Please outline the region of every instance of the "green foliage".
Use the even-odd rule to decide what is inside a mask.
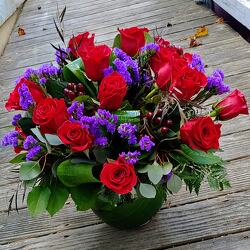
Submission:
[[[47,141],[50,145],[57,146],[63,144],[63,143],[57,135],[49,134],[45,134],[46,139]]]
[[[31,129],[36,127],[37,126],[33,123],[32,118],[24,117],[17,121],[18,124],[21,128],[23,132],[27,135],[31,134],[31,130],[30,132]]]
[[[25,161],[26,157],[26,154],[28,153],[22,153],[17,155],[15,157],[9,161],[9,163],[16,164],[20,163]]]
[[[181,178],[177,175],[174,174],[171,178],[167,183],[167,187],[169,191],[171,191],[173,193],[178,193],[182,186],[182,182]]]
[[[46,141],[42,134],[41,133],[38,127],[33,128],[31,129],[32,133],[36,136],[39,141],[43,143],[46,143]]]
[[[41,174],[41,169],[38,161],[26,161],[28,162],[23,162],[19,170],[20,178],[20,179],[24,181],[29,180],[31,180],[39,176],[40,172]]]
[[[96,161],[100,163],[104,163],[106,161],[109,154],[109,149],[104,147],[95,147],[93,150],[94,156],[95,154]]]
[[[120,48],[121,46],[121,35],[119,34],[117,34],[114,40],[113,45],[112,47],[115,48],[115,47]]]
[[[60,163],[60,164],[57,168],[57,175],[59,179],[64,185],[68,187],[72,187],[77,186],[84,183],[93,183],[100,182],[93,175],[92,170],[94,166],[93,163],[79,163],[73,164],[71,160],[67,160]]]
[[[140,183],[139,188],[140,193],[143,197],[148,198],[155,198],[156,194],[156,190],[154,186],[150,184],[144,183]]]
[[[157,184],[159,183],[162,178],[163,174],[163,169],[160,165],[155,162],[155,163],[151,165],[151,166],[148,170],[148,177],[151,182],[156,185]]]
[[[148,32],[144,32],[144,33],[146,44],[150,43],[154,43],[154,38],[152,37],[151,36]]]
[[[27,203],[28,209],[32,216],[36,216],[46,211],[48,204],[51,192],[49,188],[48,187],[40,186],[36,186],[38,187],[34,187],[30,193],[28,195],[27,199]]]
[[[59,80],[56,80],[48,79],[45,85],[48,93],[54,98],[65,98],[64,91],[64,90],[68,83],[67,82],[63,82]]]
[[[92,110],[94,108],[95,104],[93,100],[90,96],[84,95],[83,96],[79,96],[74,99],[75,101],[79,101],[80,103],[84,103],[84,108],[87,110]]]
[[[50,187],[51,194],[48,203],[47,210],[51,216],[52,216],[61,209],[64,205],[68,198],[69,194],[68,190],[62,186],[55,185]]]
[[[128,122],[134,124],[139,124],[140,122],[140,110],[124,110],[122,111],[118,111],[114,112],[118,117],[118,124],[124,123]]]
[[[80,186],[70,188],[70,190],[71,196],[77,207],[77,210],[82,211],[84,211],[95,207],[96,203],[97,196],[99,191],[99,186],[98,186],[95,184],[84,184],[82,185],[78,185]]]

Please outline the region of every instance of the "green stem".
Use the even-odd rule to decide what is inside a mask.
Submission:
[[[156,94],[159,90],[159,89],[155,87],[145,98],[146,100],[150,98]]]
[[[218,115],[216,110],[212,110],[214,111],[210,112],[209,116],[210,114],[210,117],[216,117]]]

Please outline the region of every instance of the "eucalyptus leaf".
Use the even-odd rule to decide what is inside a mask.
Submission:
[[[158,164],[154,164],[150,166],[152,167],[150,169],[149,167],[148,174],[149,179],[154,185],[155,183],[155,185],[159,183],[162,178],[163,174],[163,172],[162,167]]]
[[[182,181],[180,177],[174,174],[171,178],[167,183],[167,188],[173,193],[179,193],[177,192],[181,189],[182,183]]]
[[[38,161],[29,161],[22,163],[22,164],[19,170],[20,178],[22,181],[31,180],[37,177],[38,177],[41,172],[41,169]]]
[[[82,163],[72,164],[71,160],[70,159],[60,163],[60,164],[57,168],[57,175],[59,179],[65,186],[72,187],[85,183],[96,183],[100,181],[94,177],[92,171],[94,164],[88,163]]]
[[[140,193],[143,197],[148,198],[155,198],[156,194],[156,190],[154,186],[150,184],[142,183],[140,183],[139,188]]]
[[[138,169],[138,173],[147,173],[152,166],[153,165],[148,164],[148,165],[141,167],[143,168]]]
[[[38,127],[34,127],[36,128],[32,128],[31,130],[36,137],[37,137],[40,142],[45,143],[46,143],[46,141],[42,134],[41,133]]]
[[[32,216],[36,216],[46,211],[48,204],[51,192],[49,188],[48,187],[38,186],[36,187],[34,187],[31,192],[29,192],[27,199],[27,205],[28,209]]]
[[[66,188],[59,186],[54,186],[50,187],[51,194],[49,200],[47,208],[47,210],[51,216],[52,216],[62,208],[63,208],[64,205],[68,198],[69,194],[68,190]]]
[[[60,138],[56,135],[52,134],[45,134],[45,137],[48,142],[50,145],[55,146],[62,145],[63,143]]]
[[[173,167],[172,163],[168,162],[165,162],[163,166],[162,167],[162,173],[163,175],[167,175],[171,172]]]
[[[14,158],[9,161],[10,163],[15,164],[20,163],[25,161],[27,153],[21,153],[23,154],[19,154],[14,157]]]

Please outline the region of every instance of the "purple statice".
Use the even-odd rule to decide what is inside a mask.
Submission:
[[[141,150],[150,151],[153,146],[154,148],[155,144],[155,143],[151,141],[150,137],[147,135],[146,135],[142,137],[139,142],[139,147],[140,145]]]
[[[131,75],[132,73],[132,77],[134,81],[135,82],[139,82],[140,78],[139,68],[138,63],[136,60],[129,60],[125,62],[127,63],[126,64],[129,70],[131,69],[132,70]]]
[[[112,114],[108,111],[103,109],[98,109],[97,112],[98,116],[97,121],[99,125],[104,126],[106,127],[107,131],[108,132],[112,134],[116,131],[116,125],[118,121],[118,116],[114,114]]]
[[[28,109],[34,102],[30,92],[29,91],[29,90],[26,84],[22,84],[20,88],[19,86],[18,93],[19,93],[20,99],[19,103],[23,110],[28,110]]]
[[[65,48],[60,48],[57,50],[56,51],[55,55],[56,59],[55,59],[58,64],[59,65],[63,65],[65,60],[66,60],[70,52],[70,48],[64,49]]]
[[[129,56],[123,51],[119,48],[115,48],[114,47],[113,52],[117,58],[123,61],[127,61],[131,59],[131,57]]]
[[[113,70],[112,66],[109,66],[109,67],[103,70],[103,73],[105,77],[109,75],[115,71]]]
[[[40,76],[40,78],[43,76],[52,77],[56,76],[62,71],[59,68],[50,64],[43,64],[37,71],[36,73]]]
[[[192,68],[196,68],[199,71],[203,73],[205,73],[205,64],[202,59],[201,56],[195,53],[193,54],[192,55],[192,62],[188,65]]]
[[[20,114],[15,114],[13,117],[12,121],[12,125],[15,126],[19,125],[17,123],[22,117],[22,115]]]
[[[120,124],[120,126],[118,128],[118,133],[119,133],[121,138],[126,138],[128,140],[128,144],[135,144],[137,143],[137,139],[135,134],[137,131],[137,126],[135,125],[130,124],[132,123],[122,123],[124,124]]]
[[[42,147],[39,145],[35,145],[34,147],[30,148],[26,156],[26,160],[28,161],[32,160],[42,151]]]
[[[133,81],[129,72],[127,68],[127,66],[126,62],[121,60],[122,59],[116,58],[113,63],[114,63],[116,69],[124,78],[128,85],[131,85]]]
[[[67,110],[69,114],[73,116],[74,119],[75,117],[75,119],[80,121],[80,120],[84,114],[84,103],[81,103],[77,101],[73,101],[71,105]]]
[[[106,146],[108,143],[108,138],[103,136],[104,137],[99,137],[94,140],[94,144],[98,146]]]
[[[212,75],[207,78],[208,82],[207,83],[206,89],[211,90],[211,89],[215,89],[217,94],[220,95],[222,94],[230,91],[230,87],[226,84],[224,82],[224,74],[222,70],[220,69],[216,69],[213,73]]]
[[[38,141],[31,135],[30,135],[24,140],[23,144],[23,148],[27,150],[32,148],[33,146],[37,145]]]
[[[1,142],[2,146],[7,146],[12,145],[13,147],[17,147],[18,145],[18,132],[16,131],[11,131],[8,133],[3,137]]]
[[[138,151],[133,151],[135,152],[129,152],[127,153],[123,152],[119,155],[122,157],[129,163],[134,165],[135,164],[139,161],[138,157],[142,154]]]
[[[154,43],[151,43],[147,44],[143,47],[142,47],[140,51],[142,52],[140,53],[149,53],[151,54],[156,52],[159,51],[160,47],[158,44]]]
[[[146,71],[142,73],[142,77],[144,85],[149,88],[151,87],[154,81],[152,80],[152,76],[147,72]]]
[[[23,77],[28,80],[31,78],[33,78],[31,77],[37,74],[36,70],[32,68],[28,68],[28,70],[27,68],[23,76]]]
[[[39,83],[42,85],[46,84],[47,80],[45,77],[41,77],[39,80]]]

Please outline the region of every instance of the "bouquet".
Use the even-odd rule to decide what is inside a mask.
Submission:
[[[237,89],[223,97],[219,96],[230,91],[229,86],[224,83],[224,72],[217,68],[209,77],[205,73],[205,64],[198,54],[185,53],[182,48],[174,46],[168,41],[159,36],[151,36],[147,28],[132,27],[119,29],[112,48],[104,44],[95,45],[95,35],[87,32],[72,37],[66,46],[54,46],[57,66],[45,64],[38,69],[29,68],[18,80],[5,105],[7,110],[19,110],[23,113],[14,114],[12,124],[14,129],[2,138],[2,146],[12,146],[17,155],[9,162],[18,165],[20,180],[29,192],[27,196],[27,207],[32,216],[36,216],[46,211],[52,216],[59,211],[70,196],[79,211],[91,209],[105,222],[118,228],[129,228],[141,225],[149,221],[160,208],[169,195],[176,193],[180,190],[182,185],[186,185],[189,191],[198,193],[202,182],[206,180],[211,188],[220,190],[230,186],[223,161],[216,153],[221,150],[219,143],[221,132],[221,121],[232,119],[240,114],[248,114],[248,108],[244,95]]]

